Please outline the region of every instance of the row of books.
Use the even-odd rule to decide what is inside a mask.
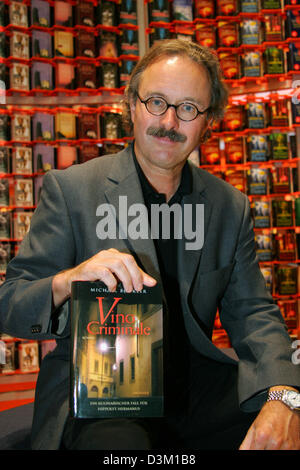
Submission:
[[[56,146],[49,144],[38,143],[31,146],[14,145],[10,147],[6,146],[0,147],[0,173],[1,177],[6,176],[13,176],[24,175],[35,176],[46,172],[52,168],[63,169],[76,163],[82,163],[93,158],[118,152],[123,149],[126,144],[125,142],[113,143],[90,144],[85,142],[80,145],[60,145]]]
[[[7,36],[5,32],[0,32],[0,57],[27,60],[31,58],[35,58],[50,59],[54,57],[58,59],[68,59],[77,57],[84,58],[89,60],[98,58],[117,59],[121,56],[139,56],[138,35],[137,31],[131,30],[125,30],[118,34],[114,32],[106,31],[99,31],[98,35],[84,31],[79,31],[75,33],[64,31],[54,31],[53,35],[44,31],[37,30],[33,30],[31,34],[25,33],[18,31],[11,31]]]
[[[86,55],[72,59],[74,63],[64,62],[62,55],[58,60],[48,59],[39,62],[39,56],[35,56],[27,65],[15,59],[4,59],[0,66],[0,79],[4,82],[6,89],[27,90],[33,89],[50,90],[57,88],[71,89],[82,88],[96,89],[100,87],[115,88],[126,86],[130,75],[136,63],[138,56],[133,57],[138,50],[128,49],[130,55],[122,55],[122,58],[116,56],[108,58],[94,59],[89,58],[87,48]],[[270,46],[264,51],[245,51],[240,54],[235,54],[228,52],[219,52],[218,54],[221,66],[225,79],[235,80],[244,77],[258,77],[281,74],[297,69],[299,65],[299,47],[293,43],[288,45],[289,51]]]
[[[257,257],[260,262],[273,261],[290,261],[292,262],[299,259],[298,255],[297,238],[295,232],[290,230],[283,232],[281,231],[275,234],[271,233],[255,233],[255,242]]]
[[[109,27],[128,24],[137,26],[137,7],[136,0],[121,0],[120,2],[99,0],[98,2],[85,1],[80,0],[75,2],[62,1],[33,0],[24,2],[14,1],[2,2],[0,9],[0,26],[12,25],[27,28],[34,25],[41,27],[48,28],[54,25],[66,27],[80,26],[93,27],[98,24]]]
[[[57,1],[51,2],[39,0],[31,0],[31,2],[21,3],[9,0],[7,8],[4,4],[0,10],[0,25],[4,26],[11,24],[26,27],[33,25],[38,25],[44,27],[49,27],[56,25],[71,27],[75,25],[81,25],[91,27],[98,23],[110,27],[127,24],[137,25],[137,0],[131,0],[87,2],[79,1],[75,3],[70,1]],[[192,22],[198,18],[211,18],[227,16],[235,16],[241,13],[254,13],[269,9],[282,9],[284,5],[282,0],[173,0],[148,0],[148,15],[149,23]],[[285,0],[285,5],[294,4],[289,0]]]
[[[101,139],[120,139],[127,136],[122,121],[122,116],[117,108],[110,108],[110,111],[97,112],[97,107],[93,113],[93,107],[86,111],[82,111],[71,108],[67,108],[63,111],[58,108],[51,110],[47,110],[43,109],[32,114],[30,110],[23,109],[10,115],[3,112],[0,116],[0,141],[7,141],[22,142],[39,141],[52,142],[55,140],[68,140],[85,139],[93,141]]]
[[[258,163],[257,162],[279,161],[297,158],[295,135],[282,132],[274,132],[267,135],[259,134],[244,136],[226,136],[222,138],[213,136],[206,142],[200,146],[200,161],[201,165],[217,165],[221,163],[223,153],[227,164],[242,164],[248,162]]]
[[[200,18],[212,18],[228,16],[235,16],[241,13],[254,13],[269,9],[282,9],[284,5],[297,4],[297,0],[284,0],[221,0],[174,0],[170,2],[167,0],[155,1],[157,0],[150,0],[148,9],[150,22],[164,22],[168,23],[174,21],[178,21],[191,22]]]
[[[70,90],[85,89],[97,92],[102,88],[115,90],[126,86],[130,77],[130,75],[136,63],[136,59],[124,59],[117,63],[102,60],[101,62],[97,63],[81,61],[75,64],[60,62],[55,64],[35,61],[28,65],[18,62],[12,61],[8,64],[0,63],[0,80],[2,80],[2,88],[5,88],[7,92],[14,91],[21,92],[33,90],[38,91],[46,91],[55,90],[58,92],[61,90]]]
[[[276,167],[272,169],[256,168],[255,167],[245,170],[228,169],[224,171],[216,171],[212,168],[208,167],[206,169],[218,177],[226,181],[247,195],[251,198],[256,198],[262,196],[268,196],[274,205],[278,203],[278,197],[298,192],[297,173],[296,168],[291,169],[287,167]],[[277,221],[274,220],[274,226],[278,226]],[[283,201],[290,204],[293,201]],[[284,226],[294,225],[292,224],[284,224]]]
[[[283,227],[300,226],[300,198],[296,197],[295,201],[289,200],[280,200],[282,199],[271,200],[255,199],[250,202],[251,206],[254,228],[259,229],[278,227]],[[298,258],[300,258],[300,252]],[[292,258],[296,260],[296,257]]]
[[[226,108],[224,118],[219,122],[213,125],[213,132],[232,131],[241,131],[245,129],[252,129],[261,130],[270,127],[279,129],[285,127],[289,127],[294,124],[297,124],[297,119],[299,110],[299,106],[287,99],[271,99],[266,102],[248,102],[244,105],[230,105]]]
[[[270,169],[253,167],[247,170],[241,171],[230,171],[225,172],[225,179],[236,187],[239,175],[243,182],[237,184],[242,184],[242,188],[238,188],[250,196],[267,195],[275,195],[295,193],[298,192],[297,173],[297,169],[292,169],[288,167],[276,166]]]
[[[205,45],[209,47],[229,47],[236,48],[242,45],[259,45],[264,42],[270,42],[283,41],[289,38],[297,39],[300,35],[299,25],[296,20],[298,14],[292,11],[286,11],[286,20],[279,13],[272,13],[266,14],[259,18],[242,18],[230,19],[225,17],[214,22],[200,22],[195,25],[169,25],[155,24],[152,28],[160,27],[170,31],[189,36],[197,41],[202,41],[204,29],[208,34]]]
[[[43,174],[34,178],[0,178],[0,207],[3,208],[8,207],[31,208],[37,205],[40,195],[42,184],[43,178]]]
[[[0,115],[0,140],[26,142],[38,140],[51,141],[57,139],[119,139],[125,137],[130,137],[127,130],[122,123],[122,110],[114,106],[104,107],[74,108],[46,108],[30,110],[23,108],[17,108],[12,112],[5,108]],[[290,106],[286,99],[267,103],[249,103],[245,106],[229,106],[222,121],[213,126],[213,132],[236,131],[247,129],[252,130],[267,130],[268,126],[278,129],[290,127]],[[282,158],[286,158],[286,148],[291,139],[287,140],[285,133],[275,132],[276,137],[269,137],[268,141],[264,140],[252,141],[254,148],[266,145],[273,142],[273,152],[279,156],[282,150]],[[294,120],[297,121],[300,105],[292,105]],[[266,156],[267,148],[263,152]],[[258,151],[256,158],[260,155]]]
[[[299,271],[299,267],[295,264],[290,263],[285,265],[261,265],[261,271],[265,279],[267,288],[274,297],[287,296],[296,296],[299,294],[298,281]]]
[[[40,342],[34,341],[23,341],[21,340],[17,341],[10,337],[0,334],[0,374],[10,374],[17,371],[20,373],[31,373],[38,372],[41,362],[45,356],[47,354],[53,350],[56,346],[55,340],[45,340]]]

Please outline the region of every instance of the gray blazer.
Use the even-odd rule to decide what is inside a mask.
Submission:
[[[112,240],[100,240],[96,235],[96,226],[99,220],[95,212],[100,204],[109,203],[118,208],[120,194],[128,196],[128,205],[144,201],[131,153],[131,146],[116,155],[103,157],[63,170],[52,170],[45,175],[40,202],[32,219],[30,232],[23,241],[18,254],[8,265],[6,282],[0,287],[0,330],[16,337],[39,340],[56,338],[57,348],[43,360],[37,383],[32,438],[32,449],[58,449],[68,411],[69,375],[69,301],[55,311],[52,307],[51,281],[57,272],[77,265],[101,250],[112,248]],[[220,179],[192,165],[193,191],[184,197],[184,203],[204,204],[204,247],[197,251],[186,251],[184,238],[180,243],[178,251],[181,298],[185,324],[191,342],[202,354],[217,361],[231,363],[236,363],[211,343],[211,337],[217,308],[219,308],[221,319],[239,359],[239,398],[242,409],[249,411],[258,410],[265,398],[263,391],[270,386],[278,384],[300,386],[300,370],[292,361],[291,342],[279,311],[268,292],[256,258],[248,199],[245,195]],[[142,268],[154,277],[159,278],[158,264],[152,239],[115,239],[113,245],[116,249],[132,253]]]

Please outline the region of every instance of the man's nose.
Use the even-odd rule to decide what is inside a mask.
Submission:
[[[161,117],[160,115],[160,122],[163,127],[168,130],[171,129],[178,128],[179,126],[179,118],[177,117],[176,110],[174,106],[169,106],[169,107],[166,111]]]

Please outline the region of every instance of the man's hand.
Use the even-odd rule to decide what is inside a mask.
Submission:
[[[279,401],[270,401],[265,404],[250,428],[243,442],[240,447],[240,450],[300,450],[300,412],[291,410],[283,403]]]
[[[131,292],[133,289],[137,291],[141,290],[144,284],[149,287],[156,285],[156,280],[140,269],[132,255],[126,253],[122,253],[113,248],[108,250],[104,250],[99,252],[91,258],[85,261],[76,267],[62,272],[54,276],[52,284],[53,300],[55,308],[70,296],[72,281],[100,281],[104,282],[109,290],[113,291],[116,289],[118,282],[121,282],[126,292]]]

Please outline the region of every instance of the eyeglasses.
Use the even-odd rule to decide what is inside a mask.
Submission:
[[[164,114],[170,107],[174,108],[177,116],[180,120],[187,121],[191,121],[195,119],[200,115],[204,114],[211,108],[209,107],[203,111],[199,111],[197,107],[191,103],[187,102],[183,102],[178,105],[169,104],[164,98],[158,97],[151,97],[143,101],[137,93],[139,99],[145,106],[148,112],[153,115],[159,116]]]

